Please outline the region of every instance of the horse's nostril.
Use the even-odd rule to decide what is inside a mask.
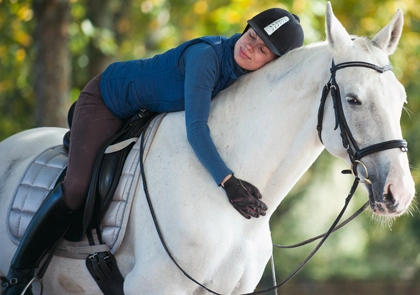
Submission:
[[[384,202],[387,204],[394,205],[396,201],[393,196],[392,192],[387,192],[389,193],[384,193],[383,198]]]
[[[395,211],[399,204],[398,203],[394,197],[390,189],[388,192],[389,193],[384,193],[383,196],[383,200],[385,205],[389,210],[394,211]]]

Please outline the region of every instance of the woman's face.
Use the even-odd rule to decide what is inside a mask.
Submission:
[[[266,45],[260,38],[252,28],[249,28],[247,32],[242,35],[235,45],[234,50],[234,58],[237,64],[242,68],[246,70],[252,71],[256,70],[260,68],[277,57]]]

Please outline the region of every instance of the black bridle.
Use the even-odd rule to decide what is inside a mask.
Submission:
[[[335,220],[327,232],[311,239],[295,245],[288,246],[272,245],[281,248],[292,248],[310,243],[321,238],[321,240],[316,247],[301,264],[296,270],[291,273],[288,277],[278,284],[269,288],[262,290],[244,294],[242,295],[250,295],[266,293],[279,288],[290,280],[303,268],[322,246],[331,233],[343,226],[360,214],[367,206],[368,202],[361,207],[358,211],[341,224],[338,224],[356,190],[359,183],[362,182],[357,175],[357,165],[362,165],[365,170],[365,177],[363,181],[370,183],[366,166],[359,160],[365,156],[377,152],[395,148],[400,148],[402,152],[407,152],[407,142],[404,140],[392,140],[372,145],[362,149],[359,148],[347,124],[343,111],[340,92],[335,76],[337,70],[349,67],[363,67],[372,69],[380,73],[393,69],[391,65],[380,67],[370,63],[362,62],[347,62],[336,65],[332,60],[331,78],[324,87],[318,114],[318,122],[317,127],[319,138],[322,143],[322,136],[321,138],[324,108],[329,92],[331,92],[335,113],[336,123],[335,130],[340,126],[340,133],[344,147],[348,153],[352,164],[351,171],[355,178],[349,194],[345,200],[345,204]],[[196,280],[191,276],[180,266],[171,253],[165,241],[162,233],[149,195],[143,162],[144,144],[144,132],[141,137],[140,152],[140,167],[144,191],[157,233],[164,248],[170,258],[179,270],[189,279],[202,288],[213,294],[222,295],[205,286]]]
[[[357,167],[359,164],[363,166],[366,174],[363,181],[369,183],[370,183],[367,167],[361,162],[362,158],[370,154],[394,148],[400,148],[402,152],[407,152],[407,142],[402,139],[386,141],[360,149],[349,128],[344,114],[339,86],[336,81],[336,71],[350,67],[364,67],[383,73],[392,69],[391,65],[380,67],[371,63],[355,61],[356,62],[346,62],[335,65],[334,60],[333,59],[330,71],[332,76],[323,89],[318,115],[318,119],[317,130],[320,141],[322,142],[322,128],[324,109],[329,92],[331,93],[335,114],[335,118],[336,122],[334,131],[339,127],[343,146],[347,151],[352,164],[351,171],[356,178],[358,176]]]

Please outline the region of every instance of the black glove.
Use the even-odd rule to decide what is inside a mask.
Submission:
[[[260,215],[265,216],[266,214],[267,206],[260,200],[262,197],[259,191],[256,187],[249,183],[245,181],[238,179],[232,175],[224,184],[223,188],[225,189],[228,198],[230,202],[237,211],[246,218],[249,219],[252,217],[258,218]]]

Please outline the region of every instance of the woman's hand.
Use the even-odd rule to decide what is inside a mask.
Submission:
[[[221,185],[225,190],[228,198],[230,202],[237,211],[246,218],[249,219],[252,217],[258,218],[260,216],[265,216],[266,214],[267,206],[260,200],[262,197],[259,191],[256,187],[249,183],[245,181],[238,179],[232,175],[228,179],[223,181]]]

